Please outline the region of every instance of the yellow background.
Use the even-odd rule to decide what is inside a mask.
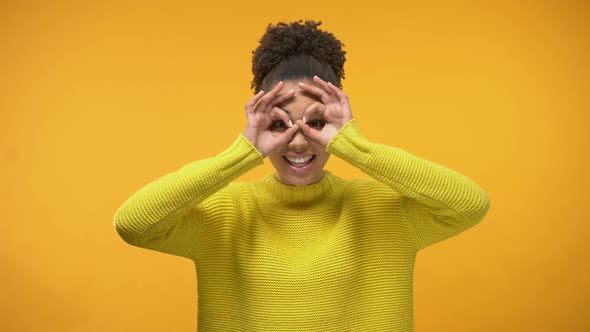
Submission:
[[[374,141],[394,145],[466,174],[489,193],[492,207],[482,224],[454,238],[429,247],[418,254],[415,275],[415,331],[590,331],[588,261],[589,115],[589,6],[583,1],[449,2],[333,1],[214,1],[108,2],[2,1],[0,5],[0,177],[2,209],[0,256],[0,331],[196,331],[196,279],[191,261],[129,246],[116,235],[111,222],[115,210],[141,186],[192,161],[212,156],[226,148],[245,127],[243,106],[250,97],[250,56],[268,23],[310,18],[324,21],[323,27],[344,41],[348,55],[343,85],[365,136]],[[326,167],[344,178],[366,176],[334,157]],[[252,182],[272,171],[269,161],[239,179]]]

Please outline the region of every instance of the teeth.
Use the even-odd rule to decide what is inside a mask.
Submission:
[[[311,156],[303,158],[287,158],[290,162],[298,164],[304,163],[308,161],[313,157]]]
[[[299,158],[289,158],[285,157],[291,165],[298,168],[302,168],[309,164],[309,163],[313,157],[313,155],[311,156]]]

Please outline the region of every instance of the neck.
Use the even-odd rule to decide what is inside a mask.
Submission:
[[[337,177],[328,171],[324,171],[324,175],[321,180],[313,184],[298,186],[281,183],[274,175],[269,175],[260,182],[259,193],[264,200],[278,208],[300,207],[304,206],[309,207],[320,203],[326,199],[330,199],[343,180]]]

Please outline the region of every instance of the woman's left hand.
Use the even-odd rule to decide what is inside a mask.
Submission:
[[[300,88],[320,98],[323,103],[314,103],[304,111],[304,117],[307,123],[314,114],[318,114],[326,122],[321,130],[312,128],[301,120],[297,120],[296,122],[306,136],[325,147],[336,134],[343,125],[353,118],[348,98],[346,94],[337,87],[331,83],[326,82],[317,76],[313,76],[313,81],[321,87],[317,87],[309,84],[299,83]]]

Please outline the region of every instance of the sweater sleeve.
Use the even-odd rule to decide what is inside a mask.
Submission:
[[[220,190],[240,175],[263,163],[263,157],[244,135],[240,134],[234,142],[224,151],[215,157],[190,163],[173,172],[167,174],[145,186],[128,198],[115,213],[113,222],[115,229],[123,240],[132,245],[185,257],[192,258],[200,225],[202,221],[199,203]]]
[[[490,207],[490,202],[487,193],[470,179],[454,170],[416,156],[400,148],[368,141],[360,132],[357,121],[353,118],[342,127],[328,144],[326,150],[353,165],[372,177],[386,184],[402,195],[402,204],[406,219],[414,230],[419,250],[453,236],[473,226],[483,219]]]

